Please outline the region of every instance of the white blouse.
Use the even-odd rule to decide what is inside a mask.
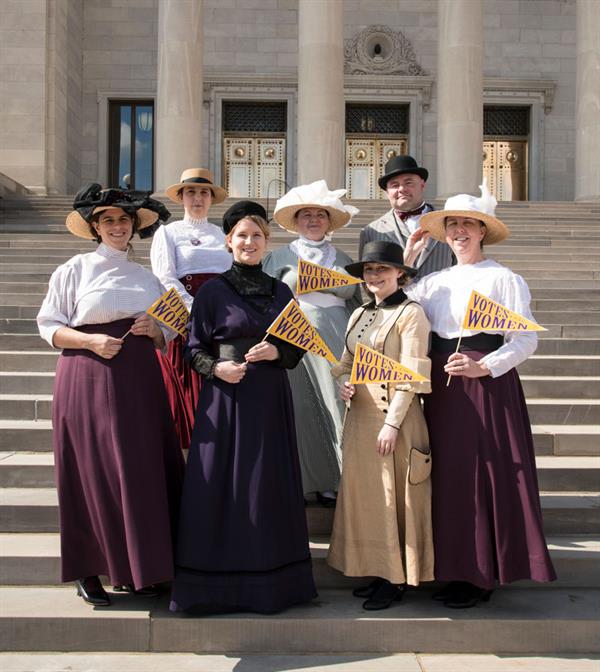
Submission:
[[[54,347],[53,337],[58,328],[105,323],[126,318],[134,318],[142,314],[165,291],[158,279],[146,268],[128,259],[128,253],[116,250],[100,242],[95,252],[77,255],[56,269],[50,279],[48,292],[36,317],[41,337]],[[174,338],[177,334],[160,323],[166,341]]]
[[[431,323],[432,331],[444,338],[459,338],[468,302],[473,289],[529,319],[534,321],[530,308],[531,296],[527,285],[523,278],[490,258],[475,264],[458,265],[427,275],[405,289],[406,294],[412,299],[420,303]],[[522,363],[537,349],[537,332],[488,332],[502,334],[506,342],[499,349],[484,356],[481,360],[488,368],[492,377],[500,376]],[[470,330],[463,330],[463,337],[471,336],[478,332]]]
[[[167,289],[175,288],[185,302],[190,312],[194,298],[187,292],[183,283],[178,280],[188,274],[207,273],[221,273],[231,268],[232,258],[225,246],[225,235],[219,227],[211,223],[207,219],[197,220],[190,218],[186,215],[183,219],[158,228],[153,237],[150,256],[153,272]]]

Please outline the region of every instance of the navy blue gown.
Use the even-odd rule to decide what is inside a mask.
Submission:
[[[292,605],[309,601],[317,595],[313,578],[295,433],[293,406],[286,370],[299,362],[303,352],[274,339],[282,355],[277,362],[248,363],[246,375],[239,384],[231,384],[212,376],[212,369],[223,344],[248,339],[250,345],[242,341],[242,352],[263,338],[267,328],[292,297],[288,286],[263,274],[259,267],[245,267],[234,264],[234,269],[205,283],[195,297],[187,355],[191,360],[199,353],[212,367],[195,366],[205,375],[200,393],[184,485],[176,557],[176,572],[172,592],[171,611],[198,610],[206,612],[243,611],[274,613]],[[259,284],[243,282],[248,272]]]

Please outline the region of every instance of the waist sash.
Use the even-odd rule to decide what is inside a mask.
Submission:
[[[460,345],[459,351],[491,351],[496,350],[502,346],[504,342],[503,336],[496,334],[479,333],[472,336],[462,338]],[[446,339],[440,336],[436,333],[432,331],[432,337],[431,350],[438,352],[455,352],[458,344],[459,338]]]
[[[216,344],[217,348],[217,352],[216,356],[221,359],[234,361],[238,363],[242,363],[245,361],[244,356],[250,348],[259,343],[261,339],[257,337],[247,337],[220,341]]]

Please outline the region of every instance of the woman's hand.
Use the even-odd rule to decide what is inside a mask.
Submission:
[[[346,382],[338,384],[340,397],[344,402],[350,401],[354,395],[356,390],[354,385],[346,381]]]
[[[247,366],[245,363],[239,363],[230,360],[217,363],[214,369],[214,376],[226,382],[233,384],[239,383],[245,375]]]
[[[131,333],[137,336],[145,336],[151,338],[155,346],[159,348],[164,345],[164,336],[156,320],[149,315],[145,313],[136,318],[131,328]]]
[[[398,429],[386,424],[385,423],[378,435],[376,447],[379,455],[386,456],[394,451],[398,434]]]
[[[93,352],[104,359],[111,359],[119,353],[123,344],[123,339],[116,338],[103,334],[87,334],[85,340],[85,348]]]
[[[444,367],[445,372],[452,376],[464,376],[470,378],[476,378],[486,376],[490,374],[489,369],[483,364],[472,359],[463,353],[458,352],[450,355],[447,363]]]
[[[429,232],[418,227],[410,236],[407,240],[407,242],[404,253],[404,263],[410,266],[414,266],[414,263],[419,255],[427,245],[427,242],[430,236]]]
[[[271,361],[276,361],[279,357],[279,352],[276,346],[266,341],[263,341],[253,346],[245,355],[246,362]]]

